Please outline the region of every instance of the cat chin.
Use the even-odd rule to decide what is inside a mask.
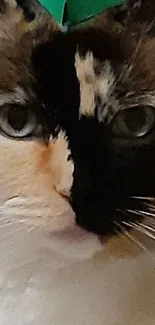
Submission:
[[[83,260],[92,258],[96,254],[103,250],[103,242],[101,242],[99,237],[93,234],[82,229],[75,224],[75,217],[73,212],[69,205],[64,207],[65,211],[58,213],[54,215],[48,211],[53,209],[51,208],[42,210],[41,205],[36,210],[37,203],[36,199],[32,198],[32,202],[35,208],[29,207],[31,206],[30,199],[26,204],[26,199],[19,197],[15,197],[8,200],[0,206],[1,214],[1,221],[0,228],[4,229],[5,232],[7,228],[8,235],[14,233],[18,236],[23,232],[28,235],[33,236],[40,233],[45,240],[45,244],[50,250],[53,249],[53,251],[58,253],[68,259],[75,260]],[[62,205],[58,208],[62,209]],[[49,212],[49,215],[46,213]]]
[[[47,244],[49,249],[53,248],[53,250],[68,259],[75,260],[81,260],[90,259],[95,255],[103,251],[104,247],[104,246],[99,237],[78,227],[76,224],[71,225],[73,226],[68,227],[68,229],[60,231],[56,231],[48,232],[48,237],[47,235],[45,244],[46,246]]]

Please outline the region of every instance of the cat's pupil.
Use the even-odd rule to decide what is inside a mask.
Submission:
[[[128,128],[131,132],[136,132],[141,129],[145,124],[146,126],[147,118],[147,113],[145,109],[146,108],[135,108],[130,110],[130,109],[126,111],[124,118],[124,120]]]
[[[28,111],[27,109],[23,109],[20,107],[12,107],[12,108],[8,110],[8,117],[7,115],[8,120],[8,124],[10,124],[13,129],[19,131],[23,129],[28,122]]]
[[[146,133],[150,128],[152,125],[154,119],[154,115],[152,111],[152,108],[148,107],[135,107],[137,108],[129,109],[127,110],[124,115],[124,122],[129,131],[138,135],[142,135],[142,133]]]

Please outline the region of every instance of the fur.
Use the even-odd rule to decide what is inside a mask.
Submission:
[[[34,53],[34,64],[37,80],[40,87],[40,92],[41,99],[52,113],[55,118],[55,125],[61,126],[65,131],[68,137],[71,156],[75,166],[70,201],[75,212],[77,223],[88,230],[100,234],[109,234],[117,232],[121,227],[115,225],[124,223],[138,222],[142,218],[136,213],[126,213],[127,210],[134,211],[147,210],[144,200],[133,199],[140,197],[149,198],[155,195],[154,151],[155,147],[154,136],[154,125],[149,132],[141,137],[129,137],[116,131],[116,124],[126,110],[135,107],[144,107],[149,106],[154,115],[154,71],[153,67],[154,61],[154,40],[153,33],[154,23],[150,24],[150,19],[147,15],[140,21],[136,15],[140,15],[141,5],[145,8],[145,1],[142,1],[138,6],[130,2],[123,6],[113,10],[106,11],[93,20],[75,29],[67,35],[57,34],[53,41],[39,47]],[[154,10],[154,1],[149,4]],[[129,15],[134,9],[135,15]]]
[[[0,83],[2,105],[6,100],[13,101],[18,99],[19,107],[24,111],[25,99],[43,128],[42,137],[30,136],[26,138],[13,138],[0,133],[0,203],[1,215],[0,236],[1,240],[0,251],[1,262],[0,277],[1,296],[0,323],[4,325],[12,324],[81,325],[113,325],[154,325],[155,315],[154,307],[155,293],[153,259],[154,242],[133,232],[118,236],[106,242],[104,237],[101,248],[96,236],[77,230],[77,232],[67,229],[74,221],[73,212],[65,197],[69,196],[82,226],[97,232],[107,234],[109,229],[104,197],[99,203],[102,214],[94,214],[94,198],[101,188],[107,177],[111,200],[113,192],[119,196],[116,178],[124,180],[124,191],[133,192],[133,187],[138,185],[137,192],[148,188],[153,194],[154,178],[154,149],[153,134],[138,141],[140,156],[137,161],[137,145],[133,139],[127,144],[121,143],[116,134],[116,126],[123,113],[115,111],[115,103],[117,99],[118,107],[129,108],[135,99],[154,106],[153,80],[153,52],[147,51],[152,42],[149,37],[145,50],[143,46],[139,48],[138,58],[133,63],[133,70],[125,70],[123,62],[128,58],[132,45],[132,41],[127,42],[127,37],[120,43],[119,37],[114,37],[127,23],[126,9],[122,8],[107,11],[97,18],[95,24],[110,24],[108,38],[102,30],[82,33],[78,31],[76,35],[65,37],[50,24],[50,33],[45,21],[40,29],[40,33],[36,31],[37,24],[31,26],[31,35],[24,36],[27,45],[20,50],[17,34],[13,42],[9,40],[4,42],[12,45],[9,54],[5,51],[8,60],[4,70],[2,65],[3,76],[7,82],[2,87]],[[107,148],[112,148],[112,159],[108,160],[108,153],[103,148],[106,138],[105,128],[109,125],[109,103],[113,113],[113,142],[109,139]],[[87,221],[81,213],[81,200],[93,186],[92,198],[88,203],[92,210],[86,215]],[[91,86],[91,94],[96,104],[95,113],[90,100],[88,106],[81,106],[81,97],[86,95],[87,83]],[[147,205],[148,220],[153,224],[154,204],[152,199],[147,201],[151,209],[152,217]],[[78,74],[86,59],[86,79],[82,74],[82,80],[78,79]],[[28,26],[24,23],[20,29],[20,39],[22,39]],[[136,221],[135,216],[137,205],[136,200],[131,204],[134,211],[131,220]],[[77,43],[86,44],[86,49],[77,51]],[[99,91],[95,96],[94,81],[99,85]],[[49,34],[50,42],[39,46],[39,40],[46,42]],[[139,245],[141,250],[130,244],[130,239]],[[116,170],[109,177],[112,162]],[[33,62],[28,55],[33,46]],[[21,69],[21,62],[25,62],[28,57],[29,67],[24,63]],[[15,54],[20,53],[18,60],[14,58]],[[75,57],[78,58],[78,66],[75,66]],[[119,222],[123,221],[124,216],[119,216]],[[149,54],[152,58],[151,62],[146,58]],[[144,245],[148,247],[149,252],[147,255]],[[115,159],[119,153],[120,163]],[[48,231],[39,231],[38,226]],[[140,91],[147,83],[147,89]],[[129,202],[123,202],[126,209]],[[139,63],[142,56],[144,65]],[[122,68],[117,70],[118,62]],[[135,174],[132,176],[134,162]],[[108,208],[112,201],[106,203]],[[12,74],[8,70],[11,65]],[[0,116],[3,110],[1,105]],[[100,219],[102,223],[99,230]],[[94,255],[99,250],[103,251]],[[143,247],[144,253],[140,252]],[[12,87],[12,76],[14,81]]]
[[[21,219],[33,225],[38,225],[43,228],[53,231],[58,231],[70,228],[74,225],[73,211],[66,199],[70,192],[72,181],[74,166],[73,161],[69,159],[70,153],[68,146],[68,141],[64,131],[59,130],[56,140],[47,127],[47,121],[50,114],[40,100],[37,94],[37,84],[33,70],[32,59],[32,53],[37,46],[52,39],[55,33],[59,32],[59,27],[45,12],[30,24],[24,16],[22,11],[10,2],[0,1],[0,7],[1,10],[0,19],[0,115],[2,128],[7,123],[2,113],[14,107],[23,110],[28,109],[37,121],[38,126],[41,130],[41,136],[34,135],[27,138],[13,137],[5,134],[1,128],[0,139],[0,188],[2,189],[0,197],[0,202],[1,212],[6,219],[9,219],[16,223]],[[14,119],[18,119],[18,113],[15,113]]]
[[[146,211],[147,207],[144,200],[134,199],[140,197],[154,197],[155,188],[153,180],[155,176],[153,152],[155,147],[154,138],[154,123],[150,124],[152,129],[141,137],[127,136],[123,132],[120,121],[128,111],[135,107],[150,107],[152,116],[154,116],[154,76],[152,67],[153,63],[154,39],[150,31],[153,26],[147,19],[136,24],[137,15],[133,16],[133,22],[132,27],[130,12],[142,8],[128,3],[128,7],[106,11],[93,21],[64,35],[52,18],[45,13],[30,23],[26,21],[21,11],[13,6],[3,3],[1,21],[1,49],[0,53],[1,75],[0,79],[1,97],[1,109],[5,114],[5,105],[16,105],[24,110],[28,107],[38,124],[41,133],[30,134],[28,138],[15,138],[1,131],[2,143],[1,167],[3,177],[1,187],[6,189],[2,195],[4,203],[15,197],[18,206],[23,198],[31,201],[36,197],[44,208],[40,216],[38,211],[40,224],[48,225],[50,220],[51,230],[56,229],[54,225],[57,220],[56,215],[65,215],[62,228],[74,224],[74,210],[76,223],[87,230],[102,235],[114,234],[121,229],[120,225],[135,223],[142,219],[138,213],[126,213],[126,211]],[[6,154],[10,155],[7,160],[10,168],[15,167],[14,172],[5,173],[5,162]],[[13,181],[17,174],[21,175],[17,181]],[[32,160],[27,159],[33,153]],[[66,210],[70,218],[66,217]],[[120,9],[121,16],[117,15]],[[11,146],[11,151],[6,151]]]

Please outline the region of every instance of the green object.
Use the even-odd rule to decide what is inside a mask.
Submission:
[[[98,14],[104,10],[107,7],[118,5],[124,2],[123,0],[40,0],[40,2],[55,18],[59,23],[66,24],[68,23],[72,25],[78,23]]]
[[[62,24],[63,22],[64,13],[67,0],[39,0],[39,2],[43,5],[46,10],[48,10],[57,21]]]
[[[69,0],[67,1],[68,9],[68,19],[71,24],[74,24],[89,18],[96,15],[97,14],[101,13],[106,7],[114,6],[119,4],[123,2],[124,1],[118,0]]]

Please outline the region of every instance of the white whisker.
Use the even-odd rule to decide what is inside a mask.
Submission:
[[[152,218],[151,216],[149,217],[146,219],[145,220],[150,223],[148,224],[153,226],[154,228],[155,226],[155,218]]]
[[[145,201],[146,200],[150,201],[154,201],[155,199],[154,197],[148,197],[134,196],[129,197],[133,199],[141,200]]]
[[[5,238],[9,237],[18,232],[25,229],[25,227],[21,227],[19,228],[14,230],[10,232],[5,236],[1,237],[0,238],[2,240],[7,239]]]
[[[155,217],[155,214],[148,212],[140,210],[139,209],[139,213],[140,213],[145,216],[148,216]]]
[[[154,264],[155,260],[154,257],[153,257],[145,246],[138,240],[132,235],[120,224],[116,222],[114,222],[119,228],[120,226],[120,230],[121,228],[123,232],[124,230],[124,234],[135,244],[140,248],[150,257],[151,261],[153,261]],[[122,222],[126,225],[131,227],[131,224],[126,222]]]
[[[152,228],[152,227],[142,223],[137,223],[138,225],[146,229],[155,233],[155,228]]]
[[[126,211],[129,213],[134,214],[140,216],[142,216],[141,212],[139,210],[135,210],[127,209]]]
[[[147,217],[152,218],[153,221],[155,217],[155,214],[152,214],[152,213],[140,210],[138,210],[126,209],[125,211],[121,210],[123,211],[120,210],[120,211],[125,213],[129,213],[143,217]]]
[[[4,223],[0,225],[0,229],[14,225],[19,224],[25,223],[25,225],[27,221],[32,220],[29,218],[25,218],[27,219],[21,219],[13,221],[14,220],[8,220]]]
[[[143,234],[147,235],[148,237],[154,240],[155,240],[155,235],[151,234],[151,232],[147,230],[143,227],[138,225],[139,224],[133,223],[132,222],[133,227],[137,230]]]
[[[40,230],[40,227],[38,225],[36,226],[37,225],[33,226],[27,230],[29,231],[27,232],[38,231]]]
[[[126,212],[134,214],[139,216],[143,216],[144,218],[144,216],[147,217],[145,216],[155,218],[155,214],[154,214],[150,212],[139,210],[133,210],[127,209]]]
[[[155,206],[147,203],[146,205],[148,209],[149,208],[151,211],[155,211]]]
[[[120,224],[114,221],[113,221],[122,231],[123,232],[119,232],[119,231],[115,229],[115,232],[124,239],[125,239],[125,241],[129,244],[133,246],[133,240],[132,242],[130,238],[129,240],[129,238],[126,233],[127,233],[126,229]]]
[[[151,234],[151,233],[141,226],[138,225],[138,224],[131,222],[127,223],[129,222],[123,221],[121,222],[125,225],[133,228],[145,235],[146,235],[150,238],[154,240],[155,240],[155,236]]]
[[[5,221],[9,221],[10,219],[11,218],[6,218],[6,216],[2,217],[0,217],[0,222]]]
[[[132,227],[132,223],[126,221],[122,221],[122,223],[126,226],[130,227],[131,228]]]
[[[9,227],[15,224],[18,224],[20,222],[10,222],[0,225],[0,229],[4,228]]]

